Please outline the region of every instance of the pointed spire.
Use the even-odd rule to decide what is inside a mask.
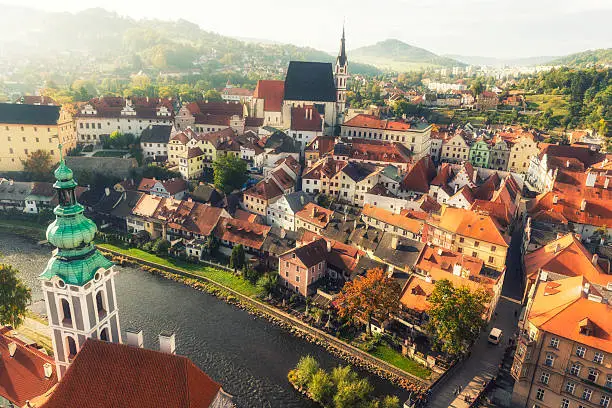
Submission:
[[[343,22],[342,36],[341,39],[341,44],[339,54],[337,58],[337,65],[344,66],[347,64],[347,59],[345,47],[345,27]]]

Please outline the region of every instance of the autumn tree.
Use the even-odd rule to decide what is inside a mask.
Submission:
[[[357,320],[365,321],[368,324],[366,329],[369,335],[371,330],[370,325],[372,318],[377,318],[382,322],[393,312],[397,310],[399,306],[399,298],[401,289],[397,281],[389,277],[379,268],[368,270],[365,276],[359,277],[352,281],[346,283],[335,302],[338,312],[341,317],[348,317]]]
[[[235,189],[239,188],[248,180],[246,162],[239,157],[229,154],[220,154],[213,163],[214,179],[214,185],[220,190],[226,193],[230,193]]]
[[[483,317],[486,311],[486,306],[490,300],[490,295],[482,289],[472,291],[466,286],[454,287],[449,280],[444,279],[436,282],[433,291],[428,300],[431,306],[428,312],[429,320],[427,329],[433,340],[436,347],[442,351],[452,355],[458,355],[466,352],[472,342],[476,340],[479,333],[486,323]]]
[[[25,315],[26,309],[31,299],[31,292],[17,276],[17,270],[11,266],[6,264],[0,264],[0,325],[9,325],[16,327],[21,324]]]
[[[203,96],[205,100],[212,101],[221,101],[222,99],[220,92],[214,89],[210,89],[205,92]]]
[[[30,178],[36,181],[47,181],[51,179],[54,165],[52,156],[47,150],[36,150],[29,154],[26,159],[22,161],[24,172],[28,174]]]

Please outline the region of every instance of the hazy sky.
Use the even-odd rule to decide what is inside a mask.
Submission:
[[[395,38],[440,54],[457,54],[502,57],[561,55],[588,49],[612,47],[612,0],[350,0],[184,0],[175,2],[152,0],[0,0],[0,2],[56,11],[77,11],[98,6],[134,18],[184,19],[197,23],[204,29],[231,36],[257,38],[310,46],[327,51],[336,51],[343,21],[346,18],[347,45],[349,49],[371,44],[387,38]]]

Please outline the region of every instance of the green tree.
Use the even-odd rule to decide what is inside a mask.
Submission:
[[[432,293],[428,300],[432,307],[428,310],[429,321],[427,329],[433,340],[436,347],[442,351],[452,355],[458,355],[466,352],[470,345],[474,341],[485,324],[483,317],[486,310],[486,305],[490,300],[490,295],[482,289],[472,291],[466,286],[456,287],[448,280],[444,279],[436,282]]]
[[[0,325],[10,325],[17,328],[22,322],[24,318],[27,306],[31,299],[31,292],[17,276],[18,271],[10,265],[4,264],[0,264]]]
[[[320,368],[319,364],[314,357],[309,355],[307,356],[301,357],[295,369],[291,373],[292,380],[297,387],[303,387],[307,385],[311,380],[314,375],[318,372]]]
[[[246,261],[244,247],[240,244],[233,247],[230,258],[230,267],[236,271],[244,266]]]
[[[223,192],[228,193],[243,186],[248,179],[246,162],[236,156],[229,154],[220,154],[213,163],[214,179],[214,186]]]
[[[260,277],[257,282],[257,286],[260,296],[266,296],[273,292],[278,282],[278,274],[274,272],[269,272]]]
[[[320,369],[315,373],[313,374],[310,380],[307,385],[309,394],[311,398],[315,401],[320,403],[325,406],[328,405],[332,398],[334,390],[334,386],[330,376],[324,369]]]
[[[221,101],[222,99],[220,92],[214,89],[210,89],[205,92],[203,96],[205,100],[212,101]]]
[[[24,171],[33,181],[49,181],[52,177],[52,173],[54,165],[51,154],[45,150],[36,150],[29,154],[25,160],[22,160]]]
[[[338,383],[336,392],[333,398],[335,408],[349,408],[358,407],[369,400],[369,395],[374,389],[367,379],[363,378],[355,381],[343,382]]]

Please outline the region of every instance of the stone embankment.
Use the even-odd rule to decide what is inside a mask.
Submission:
[[[198,290],[204,291],[244,310],[253,315],[267,320],[296,336],[323,347],[332,354],[346,361],[352,365],[359,367],[375,374],[407,390],[419,393],[424,391],[431,385],[431,381],[421,379],[342,341],[331,335],[307,324],[280,309],[274,307],[260,301],[241,294],[206,277],[125,255],[106,248],[99,248],[101,252],[109,255],[116,264],[139,267],[147,272],[186,284]]]

